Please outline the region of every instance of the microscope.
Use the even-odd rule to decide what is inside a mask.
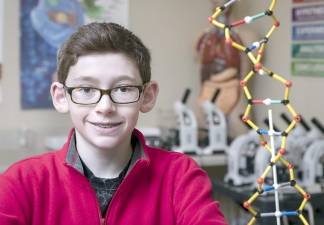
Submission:
[[[202,149],[202,153],[206,155],[208,155],[220,153],[224,153],[227,149],[228,148],[227,143],[227,131],[226,120],[224,114],[215,104],[215,102],[220,92],[220,89],[217,89],[214,94],[211,100],[209,101],[205,101],[202,106],[205,115],[207,126],[208,138],[207,142],[207,146]]]

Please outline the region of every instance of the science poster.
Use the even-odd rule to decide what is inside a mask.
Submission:
[[[50,93],[49,91],[51,82],[56,78],[56,58],[57,50],[62,43],[80,26],[87,23],[95,21],[105,21],[118,23],[127,27],[128,25],[128,0],[20,0],[20,68],[21,105],[22,109],[41,109],[52,108]]]
[[[324,77],[324,0],[293,0],[292,16],[292,40],[291,55],[292,59],[291,64],[291,69],[292,75],[299,76],[319,76]]]

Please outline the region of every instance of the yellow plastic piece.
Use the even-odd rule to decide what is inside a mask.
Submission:
[[[285,93],[284,98],[286,100],[288,100],[290,91],[290,88],[286,87],[285,89]]]
[[[294,120],[293,120],[285,131],[287,133],[289,133],[296,125],[296,121]]]
[[[293,116],[293,117],[297,116],[297,114],[293,108],[290,104],[286,104],[288,105],[286,106],[290,112]]]
[[[308,201],[308,200],[304,198],[304,199],[301,204],[298,210],[303,210],[304,209],[306,204]]]
[[[287,80],[280,76],[276,74],[275,75],[274,73],[273,78],[285,84],[287,81]]]
[[[303,223],[305,225],[309,225],[309,224],[305,218],[301,213],[299,216],[299,218]]]
[[[225,27],[226,26],[222,23],[215,21],[217,20],[212,20],[212,24],[219,28],[224,29]]]
[[[295,178],[294,170],[293,169],[289,169],[290,180],[294,180]],[[295,188],[296,188],[296,187],[295,186]]]
[[[249,103],[244,113],[244,117],[245,117],[249,115],[252,108],[252,105],[250,104]]]
[[[248,82],[255,74],[255,73],[253,70],[249,72],[243,80],[244,82]]]
[[[266,37],[269,38],[270,38],[271,34],[272,35],[276,28],[276,26],[272,26],[270,30],[267,34]]]
[[[233,42],[232,45],[233,47],[241,51],[245,51],[246,47],[243,46],[235,42]]]
[[[263,178],[265,178],[269,173],[270,172],[272,167],[269,165],[268,164],[267,168],[266,168],[261,176]]]
[[[251,120],[248,120],[246,123],[252,128],[255,130],[258,130],[260,128],[254,124]]]
[[[258,63],[252,52],[250,52],[247,54],[249,58],[253,63],[254,64]]]
[[[244,87],[243,87],[245,95],[246,95],[247,99],[252,99],[252,97],[250,93],[248,88],[246,86]]]
[[[254,217],[252,217],[248,223],[247,225],[254,225],[256,222],[256,218]]]

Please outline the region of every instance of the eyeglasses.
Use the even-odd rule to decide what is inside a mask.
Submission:
[[[64,86],[64,88],[69,94],[73,103],[82,105],[86,105],[97,104],[101,99],[104,94],[107,94],[110,98],[112,102],[119,104],[126,104],[133,103],[138,101],[142,92],[144,88],[143,86],[135,85],[127,85],[123,86],[119,86],[111,89],[102,89],[90,87],[70,87]]]

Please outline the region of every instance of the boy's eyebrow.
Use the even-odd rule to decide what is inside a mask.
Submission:
[[[76,81],[84,81],[95,82],[99,82],[101,81],[97,79],[92,77],[93,76],[76,76],[78,77],[71,78],[71,80]],[[115,83],[122,81],[130,81],[134,82],[138,81],[134,78],[126,75],[121,75],[116,77],[111,81]]]
[[[97,79],[90,76],[77,76],[79,77],[75,77],[70,80],[77,81],[86,81],[97,82],[98,80]]]
[[[132,77],[125,75],[121,75],[117,77],[112,81],[116,82],[123,81],[131,81],[136,82],[136,79]]]

